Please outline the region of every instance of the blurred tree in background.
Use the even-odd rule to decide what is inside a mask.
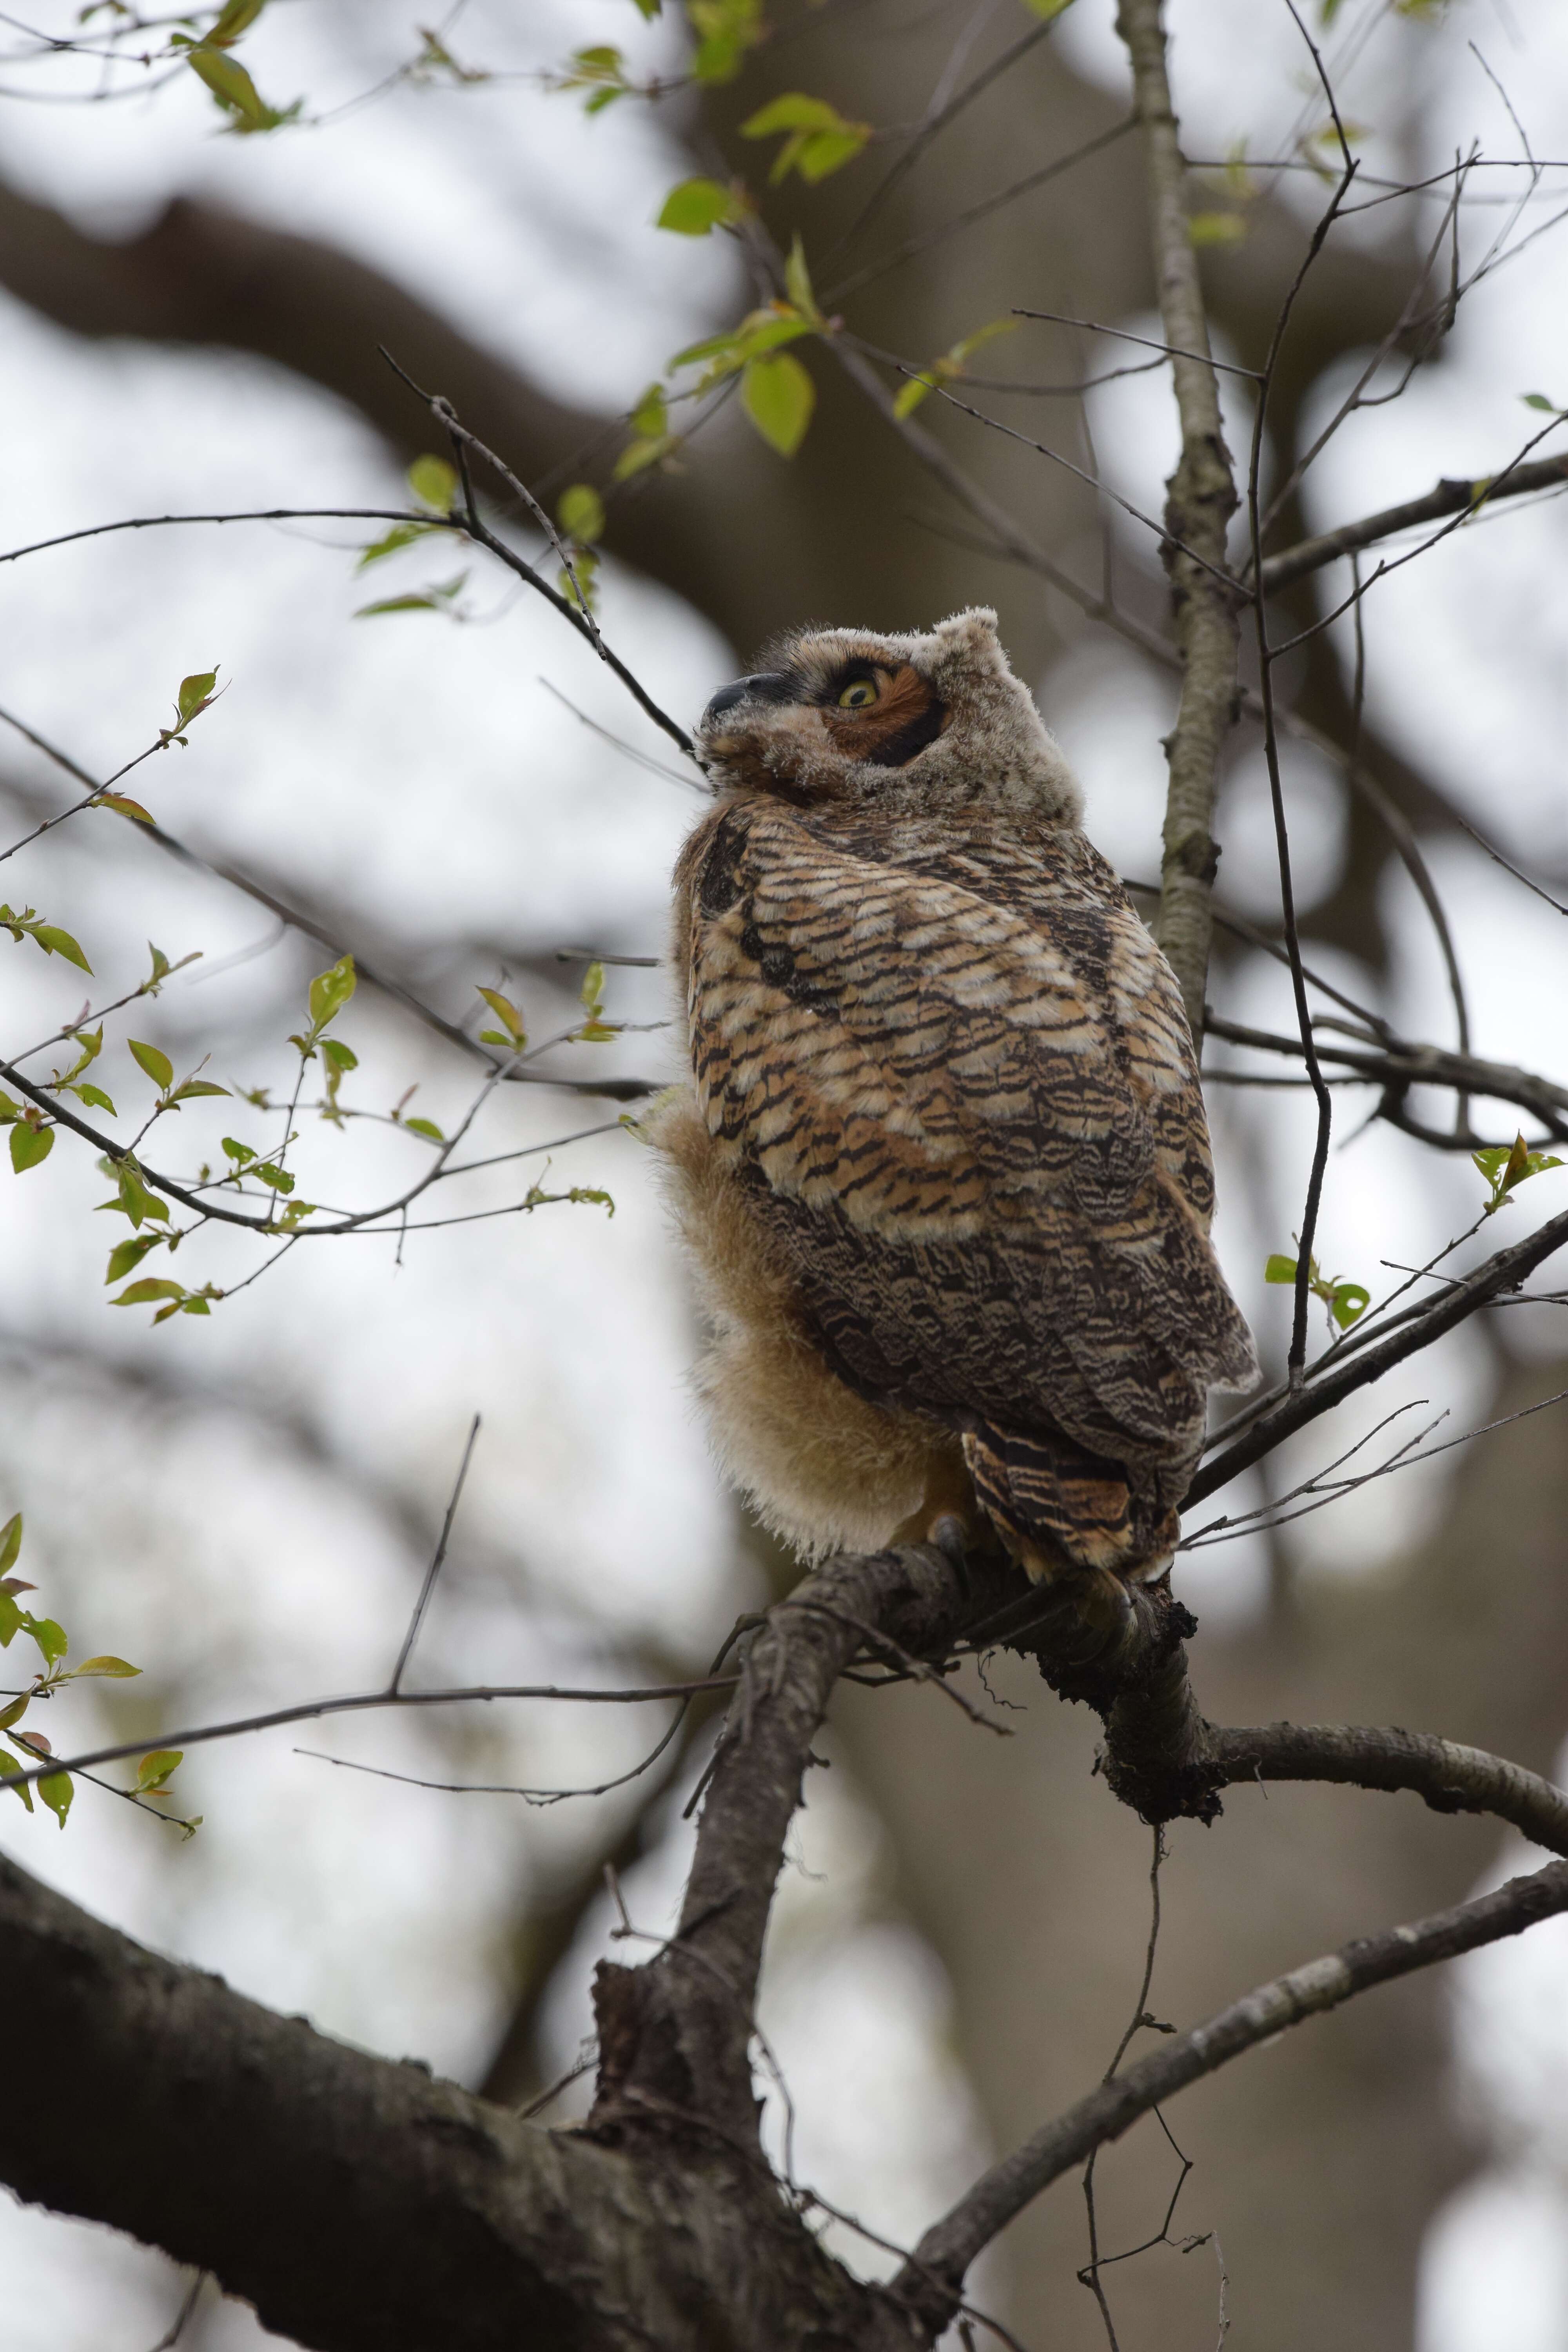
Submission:
[[[1176,187],[1214,367],[1173,331],[1158,116],[1127,61],[1154,12],[1106,0],[469,0],[432,30],[353,0],[248,0],[174,20],[115,6],[5,18],[0,279],[12,423],[0,789],[16,820],[1,1074],[9,1142],[1,1510],[25,1509],[12,1749],[47,1722],[56,1752],[125,1748],[100,1774],[193,1839],[47,1772],[6,1843],[28,1867],[160,1948],[325,2027],[526,2107],[592,2050],[587,1979],[626,1928],[673,1927],[722,1690],[649,1709],[500,1706],[387,1711],[227,1746],[162,1736],[324,1690],[375,1690],[398,1654],[476,1412],[484,1422],[408,1684],[662,1685],[699,1679],[737,1611],[755,1612],[795,1578],[718,1496],[686,1403],[680,1275],[624,1112],[674,1069],[662,903],[670,859],[699,803],[680,725],[775,629],[921,625],[973,600],[1086,775],[1090,832],[1131,879],[1208,914],[1212,865],[1197,835],[1167,835],[1162,738],[1184,736],[1182,628],[1239,636],[1239,719],[1213,700],[1219,793],[1205,1055],[1221,1165],[1221,1253],[1277,1367],[1309,1307],[1315,1360],[1373,1329],[1384,1296],[1486,1219],[1430,1295],[1563,1207],[1546,1166],[1508,1159],[1568,1134],[1568,1091],[1553,1079],[1568,852],[1561,745],[1563,186],[1568,39],[1546,0],[1176,1],[1166,11],[1184,163]],[[1137,1996],[1147,1935],[1149,1832],[1091,1772],[1098,1727],[1000,1654],[984,1669],[1012,1737],[995,1739],[921,1686],[839,1690],[771,1929],[760,2014],[798,2109],[795,2176],[908,2247],[994,2158],[1100,2082]],[[1364,1999],[1194,2092],[1170,2116],[1190,2179],[1152,2120],[1096,2164],[1100,2253],[1158,2242],[1100,2275],[1121,2345],[1567,2347],[1559,1928],[1464,1964],[1460,2083],[1439,1979]],[[1549,1265],[1226,1489],[1248,1526],[1177,1563],[1200,1625],[1192,1658],[1215,1723],[1404,1723],[1551,1770],[1568,1720],[1561,1409],[1384,1475],[1296,1524],[1281,1498],[1350,1447],[1372,1468],[1447,1408],[1458,1431],[1502,1421],[1567,1387]],[[1452,1903],[1500,1872],[1496,1828],[1322,1785],[1174,1821],[1152,2014],[1184,2027],[1314,1952]],[[23,2341],[149,2343],[188,2304],[181,2342],[255,2343],[300,2282],[260,2243],[226,2273],[184,2186],[68,2048],[10,2106],[23,2192],[211,2264],[216,2283],[26,2210],[6,2221]],[[1105,2342],[1081,2199],[1064,2188],[1031,2205],[975,2273],[973,2293],[1019,2342]],[[1252,518],[1311,1027],[1293,999],[1249,592]],[[1194,383],[1215,385],[1241,502],[1201,561]],[[95,2201],[49,2191],[92,2116],[112,2179]],[[352,2263],[302,2342],[368,2341]],[[1337,1112],[1315,1234],[1303,1230],[1315,1091]],[[859,2277],[891,2275],[898,2257],[827,2216],[822,2242]],[[468,2109],[382,2119],[400,2145],[463,2137]],[[542,2303],[542,2341],[601,2341]],[[781,2095],[769,2099],[771,2158],[786,2162]]]

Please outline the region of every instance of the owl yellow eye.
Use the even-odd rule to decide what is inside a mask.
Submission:
[[[838,696],[838,706],[842,709],[853,710],[864,709],[873,705],[878,700],[878,691],[873,682],[868,679],[860,679],[848,684]]]

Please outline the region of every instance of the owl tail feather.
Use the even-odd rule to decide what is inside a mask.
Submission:
[[[1128,1580],[1142,1581],[1159,1575],[1169,1563],[1180,1524],[1175,1511],[1141,1504],[1121,1465],[1080,1448],[1065,1435],[1005,1432],[984,1422],[963,1434],[963,1453],[981,1506],[1009,1549],[1037,1582],[1076,1570],[1107,1570]]]

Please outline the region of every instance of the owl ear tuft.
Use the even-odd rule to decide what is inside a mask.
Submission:
[[[932,634],[943,655],[961,653],[989,667],[1007,666],[1000,644],[996,612],[986,606],[969,607],[938,624]]]

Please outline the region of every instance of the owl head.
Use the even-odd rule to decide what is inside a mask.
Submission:
[[[774,643],[763,656],[766,667],[723,688],[710,703],[697,729],[696,753],[714,790],[769,792],[800,805],[826,802],[925,812],[984,807],[1035,821],[1077,824],[1083,814],[1080,789],[1024,685],[1013,673],[998,641],[995,613],[979,606],[956,614],[924,635],[881,635],[854,629],[807,630]]]

